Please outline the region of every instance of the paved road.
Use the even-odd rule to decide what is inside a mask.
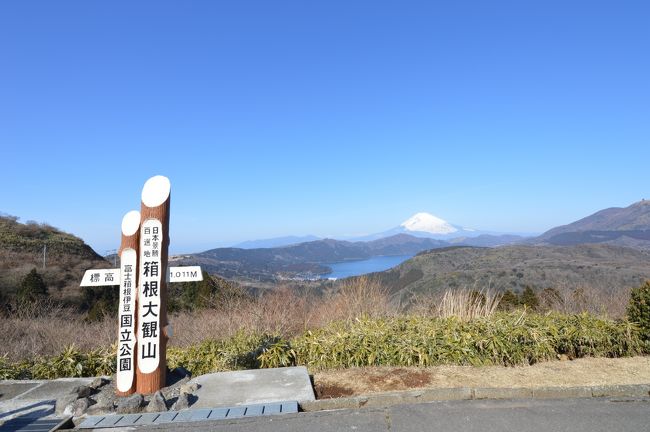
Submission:
[[[398,406],[382,409],[366,409],[317,412],[236,420],[164,425],[148,427],[138,427],[135,431],[171,431],[175,430],[208,431],[296,432],[309,431],[327,432],[336,431],[375,432],[379,431],[404,432],[438,431],[487,432],[546,432],[550,431],[593,432],[603,431],[636,432],[650,431],[650,398],[587,398],[583,399],[543,400],[524,399],[516,400],[488,400],[452,401]]]

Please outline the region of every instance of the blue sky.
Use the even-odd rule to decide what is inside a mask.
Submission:
[[[0,211],[50,224],[80,236],[100,253],[118,246],[122,214],[137,208],[144,180],[161,173],[172,181],[171,251],[192,252],[243,240],[288,235],[339,236],[378,232],[394,227],[417,211],[427,211],[458,225],[493,231],[540,232],[607,207],[624,206],[648,197],[650,146],[650,7],[647,2],[550,1],[512,2],[245,1],[123,2],[19,1],[0,4],[0,145],[2,150]]]

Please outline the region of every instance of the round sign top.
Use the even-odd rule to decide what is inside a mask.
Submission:
[[[140,223],[141,216],[139,211],[134,210],[127,213],[123,218],[121,227],[123,235],[128,236],[134,235],[138,231]]]
[[[155,207],[159,206],[165,202],[169,196],[171,187],[169,179],[167,177],[158,175],[147,180],[142,191],[142,201],[145,206],[150,207]]]

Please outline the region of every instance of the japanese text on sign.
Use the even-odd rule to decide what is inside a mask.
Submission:
[[[138,329],[138,368],[143,373],[151,373],[157,369],[160,358],[160,331],[161,281],[162,268],[161,255],[163,237],[161,222],[155,219],[148,219],[141,225],[140,246],[140,267],[138,297],[139,304]]]
[[[131,386],[133,381],[135,361],[134,351],[135,345],[135,298],[137,291],[135,279],[137,264],[137,256],[135,250],[131,249],[124,249],[121,255],[121,275],[119,313],[119,332],[117,362],[117,387],[119,391],[126,392]]]

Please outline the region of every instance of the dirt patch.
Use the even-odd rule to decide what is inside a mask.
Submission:
[[[407,369],[401,368],[388,371],[376,371],[376,373],[368,377],[368,382],[374,385],[385,387],[392,387],[392,389],[412,388],[423,387],[431,383],[431,375],[427,370],[417,369]]]
[[[428,368],[408,367],[376,367],[321,371],[314,374],[316,394],[318,399],[361,395],[381,392],[405,390],[417,388],[484,387],[529,387],[558,386],[562,387],[577,386],[642,384],[650,384],[650,357],[616,358],[586,358],[569,361],[558,361],[539,363],[531,366],[513,367],[490,366],[486,367],[454,366],[441,366]]]
[[[316,397],[318,399],[323,399],[345,397],[354,395],[354,390],[348,387],[342,386],[336,384],[330,383],[316,383],[314,386]]]

